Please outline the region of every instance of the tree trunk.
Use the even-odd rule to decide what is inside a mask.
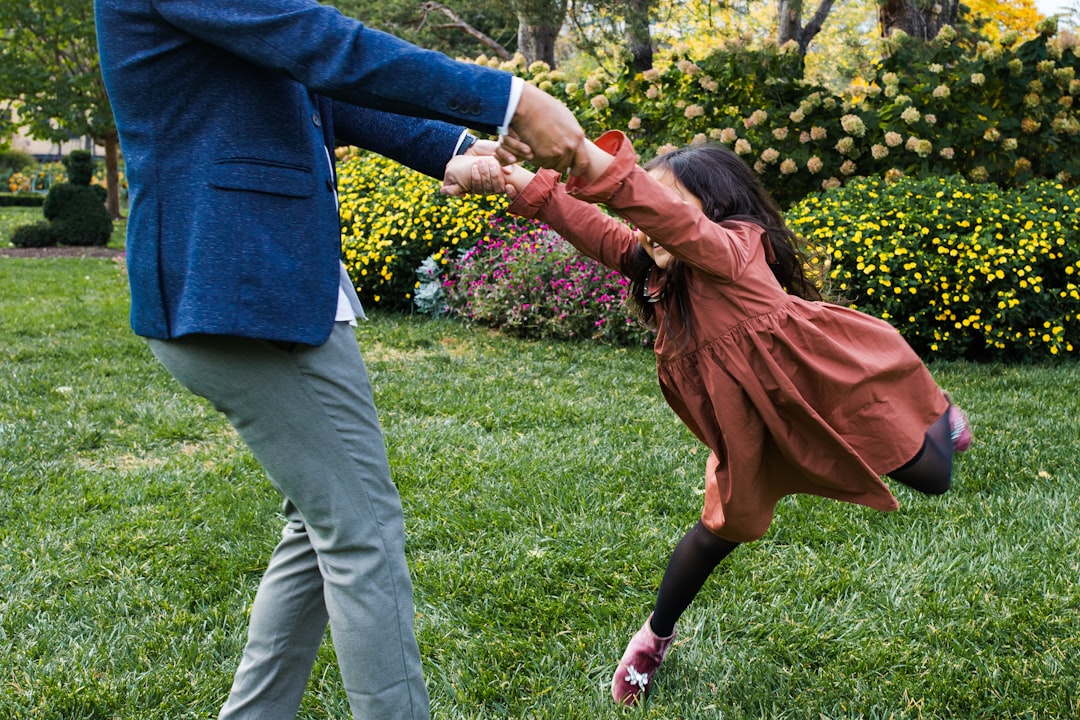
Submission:
[[[800,54],[805,56],[810,43],[816,35],[820,33],[824,22],[830,12],[835,0],[821,0],[813,16],[805,26],[802,25],[803,9],[803,0],[778,0],[779,33],[778,38],[779,44],[783,45],[789,41],[794,40],[798,45]]]
[[[546,62],[550,67],[555,68],[555,58],[554,47],[559,27],[553,27],[548,23],[535,23],[519,17],[518,48],[529,64],[538,61]]]
[[[882,37],[888,37],[894,30],[898,29],[913,37],[926,40],[933,39],[945,25],[955,26],[959,8],[959,0],[882,0],[879,5],[879,25]]]
[[[518,42],[518,49],[529,63],[540,61],[546,62],[550,67],[555,68],[555,41],[565,19],[567,6],[566,0],[513,0],[512,5],[519,19]]]
[[[778,38],[779,45],[783,45],[791,40],[797,40],[801,32],[802,12],[802,0],[778,0],[777,6],[779,23]]]
[[[651,69],[653,64],[653,53],[650,29],[650,12],[651,0],[628,0],[625,19],[627,36],[627,45],[631,58],[631,65],[635,71],[640,72]]]
[[[115,130],[98,140],[104,146],[107,189],[106,207],[113,220],[121,219],[120,206],[120,188],[118,164],[119,146],[118,134]]]

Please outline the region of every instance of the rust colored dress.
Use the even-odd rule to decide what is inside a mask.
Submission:
[[[640,168],[626,135],[612,130],[596,142],[616,158],[604,176],[587,185],[574,178],[564,186],[555,172],[542,170],[509,207],[512,213],[545,221],[583,253],[622,273],[638,245],[633,230],[591,203],[601,203],[643,231],[689,267],[686,277],[694,318],[688,338],[671,296],[663,292],[667,273],[654,267],[648,290],[657,300],[655,348],[660,386],[669,405],[712,452],[707,463],[703,525],[722,539],[741,542],[759,539],[771,524],[775,505],[785,494],[808,493],[889,511],[899,506],[880,476],[904,465],[920,451],[927,429],[947,411],[948,402],[919,357],[889,323],[830,303],[806,301],[786,293],[772,274],[765,255],[772,252],[759,225],[741,222],[714,223]]]

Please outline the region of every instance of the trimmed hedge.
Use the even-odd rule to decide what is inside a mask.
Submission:
[[[18,194],[0,193],[0,206],[19,207],[39,207],[43,206],[46,196],[38,194]]]
[[[50,223],[42,221],[32,224],[19,226],[12,231],[10,241],[13,246],[21,248],[31,248],[52,247],[58,244],[59,240]]]
[[[835,292],[854,307],[890,321],[925,358],[1022,361],[1080,356],[1080,188],[1069,189],[1051,181],[1035,181],[1012,190],[955,177],[918,180],[902,179],[892,184],[867,178],[804,200],[787,213],[788,222],[819,254],[818,265]]]

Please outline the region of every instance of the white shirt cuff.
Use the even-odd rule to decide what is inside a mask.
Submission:
[[[511,123],[515,114],[522,95],[525,81],[521,77],[513,76],[512,80],[506,115],[503,124],[499,127],[498,132],[501,136],[508,134]]]
[[[462,144],[469,132],[467,129],[463,130],[456,143],[454,148],[453,155],[455,156],[460,154],[460,149]]]

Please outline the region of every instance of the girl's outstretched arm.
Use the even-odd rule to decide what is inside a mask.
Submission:
[[[602,204],[647,234],[653,243],[662,247],[680,259],[724,281],[731,281],[740,276],[754,255],[765,248],[761,227],[747,223],[715,223],[705,216],[700,207],[689,203],[673,190],[640,168],[628,138],[620,132],[610,131],[597,139],[597,148],[611,159],[599,166],[605,169],[597,174],[590,168],[586,175],[569,179],[566,189],[571,196],[587,202]]]
[[[505,192],[512,201],[508,211],[523,217],[535,218],[546,223],[583,253],[622,273],[638,244],[634,231],[620,221],[605,214],[595,205],[573,199],[566,192],[558,173],[549,169],[534,173],[516,164],[501,167],[496,157],[476,157],[466,155],[454,157],[447,165],[442,192],[451,195]],[[575,158],[575,166],[590,175],[601,175],[612,160],[611,156],[588,142],[587,155]]]

